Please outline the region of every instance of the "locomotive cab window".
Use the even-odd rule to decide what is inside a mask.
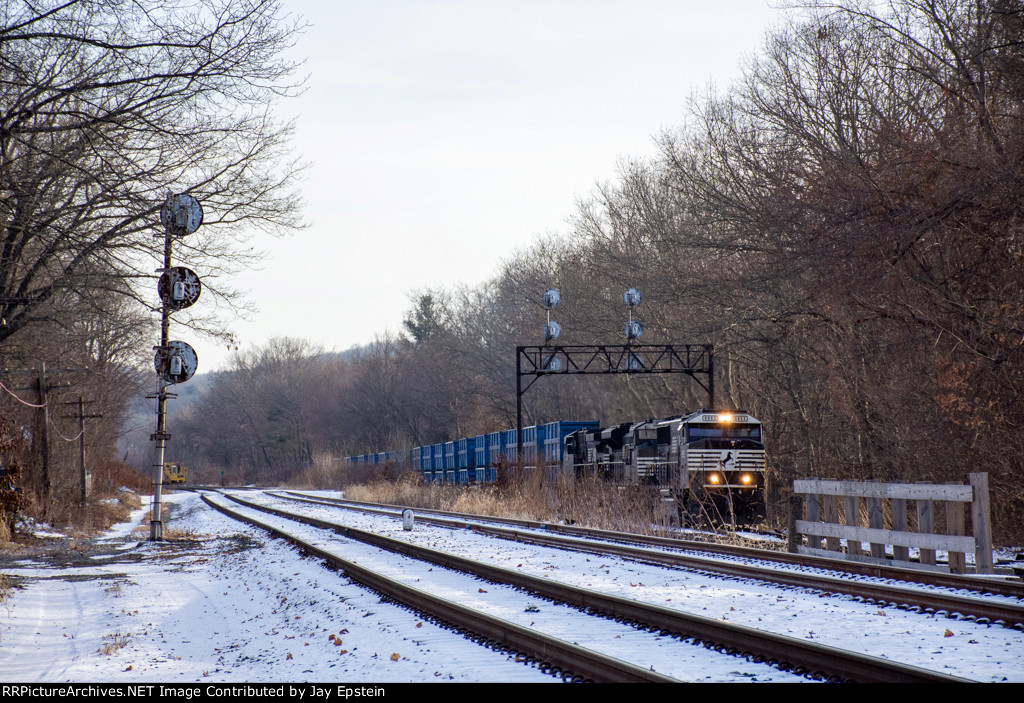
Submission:
[[[709,439],[746,439],[761,442],[761,425],[733,425],[711,424],[692,424],[686,426],[686,443]]]

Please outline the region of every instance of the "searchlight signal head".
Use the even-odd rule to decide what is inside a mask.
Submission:
[[[627,322],[625,326],[625,334],[628,344],[639,338],[643,332],[643,328],[642,324],[632,319],[632,309],[641,303],[642,297],[640,291],[635,288],[629,288],[624,292],[623,299],[627,307]]]
[[[546,313],[547,323],[544,328],[545,345],[549,343],[560,336],[561,330],[560,324],[551,320],[551,310],[560,303],[560,294],[558,290],[550,289],[542,295],[542,301],[546,309]]]
[[[162,271],[157,287],[160,299],[169,310],[174,311],[180,310],[191,306],[199,299],[202,287],[199,277],[190,269],[179,266]]]

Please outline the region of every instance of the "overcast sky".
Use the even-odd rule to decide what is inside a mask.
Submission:
[[[283,240],[255,237],[253,245],[269,253],[263,270],[243,274],[237,281],[260,310],[252,319],[234,324],[242,351],[282,335],[306,338],[338,351],[370,342],[376,333],[399,330],[414,290],[483,281],[497,271],[500,261],[544,234],[565,232],[577,200],[591,195],[597,182],[614,180],[621,160],[653,155],[656,134],[681,123],[688,99],[712,83],[722,90],[738,77],[743,60],[759,53],[766,29],[783,18],[766,0],[504,0],[284,0],[285,8],[306,18],[311,25],[295,46],[309,76],[307,93],[278,107],[280,116],[296,118],[295,150],[310,162],[303,185],[309,228]],[[178,327],[171,335],[188,341],[198,350],[200,374],[226,367],[229,351]]]

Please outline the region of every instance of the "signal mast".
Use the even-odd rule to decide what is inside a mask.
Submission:
[[[161,303],[161,337],[159,346],[155,346],[154,364],[157,376],[157,392],[147,397],[158,399],[157,428],[150,438],[156,442],[153,469],[154,494],[152,508],[150,541],[162,540],[161,497],[166,443],[172,436],[166,432],[166,399],[178,396],[167,392],[167,386],[185,382],[195,373],[198,363],[196,352],[187,342],[169,339],[170,313],[189,307],[197,301],[201,292],[200,278],[187,267],[172,267],[172,239],[195,233],[203,221],[202,207],[193,196],[186,194],[173,195],[168,191],[166,200],[160,211],[160,218],[164,228],[164,257],[157,288]]]

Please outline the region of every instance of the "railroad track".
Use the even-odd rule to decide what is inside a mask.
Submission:
[[[585,681],[631,683],[673,683],[677,680],[569,643],[497,617],[490,616],[390,578],[319,547],[284,530],[226,507],[203,495],[203,500],[213,508],[230,517],[267,531],[292,543],[308,554],[321,558],[332,567],[343,572],[352,580],[380,594],[386,599],[401,604],[459,631],[470,633],[477,642],[493,648],[516,652],[518,661],[536,664],[543,670],[571,681]],[[331,525],[317,525],[317,521],[303,519],[228,495],[229,499],[251,508],[326,529],[339,529]]]
[[[756,662],[766,662],[787,670],[828,680],[878,682],[962,682],[966,680],[925,669],[804,640],[615,596],[475,561],[327,521],[273,508],[231,495],[230,499],[249,508],[324,529],[403,555],[474,575],[492,582],[506,584],[585,611],[631,623],[637,627],[679,637],[731,654],[744,655]],[[321,554],[310,545],[303,548],[330,560],[355,580],[362,581],[358,568],[338,564],[337,557]],[[592,666],[583,677],[595,680],[611,680],[607,662]],[[563,671],[583,672],[585,666],[570,659],[553,661],[552,665]],[[415,595],[392,595],[388,595],[416,609],[428,607]],[[541,652],[530,650],[528,645],[517,645],[533,657],[555,659],[548,649]],[[458,625],[476,632],[471,625]],[[383,591],[384,586],[370,586]]]
[[[418,508],[415,514],[423,521],[425,515],[459,521],[466,529],[479,522],[502,524],[554,533],[593,538],[608,541],[638,544],[748,559],[775,562],[794,566],[842,572],[853,575],[914,583],[922,585],[977,592],[981,594],[1005,596],[1024,600],[1024,580],[1013,578],[994,578],[954,574],[888,565],[848,561],[841,559],[798,554],[723,543],[699,541],[620,532],[538,521],[477,515]],[[363,506],[367,509],[401,511],[405,507],[322,497],[313,498],[294,491],[275,493],[341,505]]]
[[[941,591],[928,590],[875,581],[857,580],[804,571],[782,570],[764,566],[686,553],[668,552],[616,542],[598,542],[583,540],[577,537],[550,534],[548,528],[541,532],[492,526],[459,518],[419,516],[419,519],[446,526],[471,529],[475,532],[520,542],[620,557],[677,568],[682,568],[734,578],[746,578],[779,585],[816,590],[825,594],[844,594],[869,602],[912,609],[931,614],[939,614],[1024,630],[1024,603],[982,598]],[[677,547],[679,542],[660,538],[649,541],[638,535],[631,536],[620,533],[606,533],[618,540],[631,537],[650,546]],[[288,499],[345,507],[344,502],[326,499],[287,494]],[[394,515],[393,508],[378,509],[362,504],[356,509]],[[757,549],[755,559],[763,560],[775,553]],[[795,562],[800,566],[819,566],[821,558],[809,557],[811,563]],[[899,569],[899,575],[906,577],[918,576],[913,570]],[[991,589],[991,584],[971,584],[980,589]],[[953,580],[959,584],[963,581],[962,577]],[[927,585],[937,585],[929,579]],[[730,556],[739,556],[730,550]]]

